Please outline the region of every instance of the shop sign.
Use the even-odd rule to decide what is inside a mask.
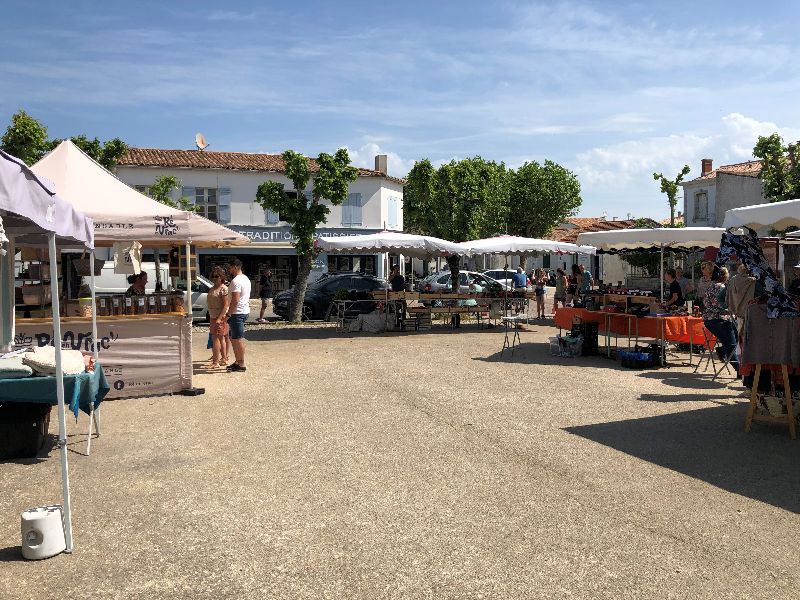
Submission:
[[[228,228],[248,238],[250,241],[258,243],[293,244],[296,240],[295,236],[291,233],[291,228],[287,226],[281,227],[264,227],[227,225]],[[345,237],[375,233],[381,231],[376,229],[361,229],[357,230],[347,229],[340,229],[320,228],[315,231],[314,238]]]
[[[191,386],[191,323],[189,318],[173,316],[162,319],[138,319],[98,320],[98,357],[111,389],[107,398],[117,398],[174,393]],[[53,344],[53,324],[17,322],[14,342],[17,349]],[[90,323],[62,323],[62,348],[78,350],[88,355],[95,349]]]

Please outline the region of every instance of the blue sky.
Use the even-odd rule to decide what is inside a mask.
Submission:
[[[421,157],[438,162],[478,155],[517,167],[525,161],[551,159],[573,170],[582,182],[584,216],[668,216],[667,204],[651,174],[655,169],[673,175],[686,163],[697,177],[701,158],[713,157],[715,166],[748,160],[757,136],[778,131],[787,139],[800,139],[800,71],[796,66],[800,2],[702,2],[345,2],[28,2],[6,0],[0,28],[0,124],[4,129],[13,113],[21,107],[46,124],[53,138],[83,133],[105,139],[118,136],[136,147],[193,148],[194,133],[203,131],[213,150],[275,152],[290,148],[312,155],[346,145],[357,165],[372,166],[375,153],[389,153],[390,174],[402,176]]]

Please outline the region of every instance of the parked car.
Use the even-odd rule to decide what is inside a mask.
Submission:
[[[501,291],[505,288],[501,283],[481,273],[469,271],[459,271],[459,293],[468,293],[470,284],[474,279],[482,288],[488,291]],[[420,286],[418,291],[425,292],[446,292],[451,291],[452,287],[451,282],[451,273],[448,271],[433,274],[421,281]]]
[[[517,269],[502,270],[504,269],[495,269],[493,270],[488,270],[483,272],[484,275],[493,279],[494,279],[503,285],[506,290],[510,290],[513,289],[513,276]]]
[[[333,300],[337,295],[341,295],[342,291],[355,294],[388,289],[389,285],[387,281],[374,276],[357,273],[341,273],[322,277],[309,284],[305,294],[303,306],[303,318],[307,320],[329,319],[331,313]],[[273,310],[280,318],[290,319],[291,300],[294,293],[293,288],[274,295],[273,302]]]

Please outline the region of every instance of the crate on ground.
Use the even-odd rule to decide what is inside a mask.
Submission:
[[[0,405],[0,460],[19,458],[27,458],[36,456],[42,447],[47,437],[50,419],[51,405],[40,403],[27,403],[7,402]]]

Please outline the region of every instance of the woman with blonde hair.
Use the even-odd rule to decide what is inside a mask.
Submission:
[[[210,326],[210,333],[212,337],[212,358],[209,366],[213,368],[226,366],[228,362],[227,339],[229,332],[229,326],[227,320],[227,316],[230,300],[228,288],[225,284],[225,272],[220,266],[214,266],[211,271],[210,278],[214,285],[209,291],[207,297]]]

